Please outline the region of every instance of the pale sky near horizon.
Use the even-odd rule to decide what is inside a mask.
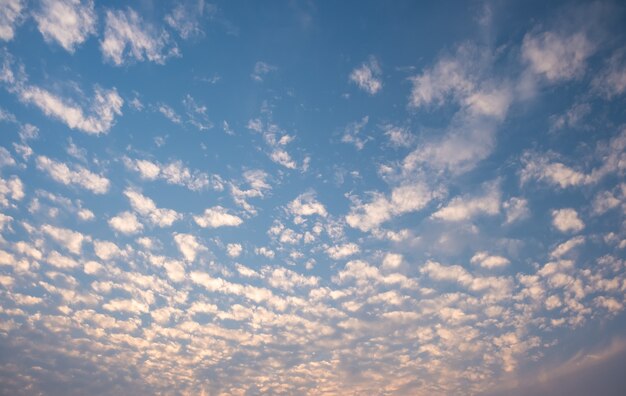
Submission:
[[[392,1],[170,1],[0,0],[0,395],[436,395],[619,394],[625,387],[626,329],[626,8],[617,1]]]

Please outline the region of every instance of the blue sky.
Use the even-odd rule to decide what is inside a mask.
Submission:
[[[0,0],[0,395],[230,394],[497,395],[619,393],[626,385],[617,368],[626,360],[626,216],[626,83],[625,8],[617,2],[451,1],[422,4],[410,1],[308,2],[100,2],[73,0]]]

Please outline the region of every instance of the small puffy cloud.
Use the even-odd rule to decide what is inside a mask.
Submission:
[[[176,124],[180,124],[182,123],[182,119],[180,117],[173,108],[165,104],[160,104],[158,108],[158,111],[164,116],[172,122]]]
[[[124,191],[124,195],[129,199],[132,208],[151,223],[160,227],[166,227],[170,226],[182,217],[179,213],[171,209],[157,208],[157,207],[153,200],[132,189],[129,188]]]
[[[582,230],[585,226],[583,222],[579,217],[577,211],[571,208],[565,208],[561,209],[552,211],[552,222],[553,226],[563,233],[572,232],[578,232]]]
[[[23,199],[25,195],[24,190],[24,186],[21,180],[16,176],[11,176],[7,181],[0,176],[0,206],[7,207],[9,206],[9,199],[16,201]]]
[[[176,244],[179,250],[183,256],[185,260],[191,262],[195,261],[198,252],[205,251],[208,249],[197,241],[197,239],[194,235],[181,233],[175,233],[173,236]]]
[[[597,194],[594,198],[592,205],[594,214],[599,215],[603,214],[612,209],[620,205],[621,200],[615,197],[612,192],[608,191],[604,191]]]
[[[14,38],[16,28],[21,22],[23,18],[22,12],[24,7],[24,0],[3,0],[0,9],[0,40],[9,41]]]
[[[137,314],[149,312],[149,305],[143,302],[138,301],[134,299],[113,299],[102,305],[105,310],[115,312],[125,312]]]
[[[239,256],[241,253],[243,249],[241,244],[235,243],[231,243],[226,246],[227,252],[229,256],[234,258]]]
[[[55,161],[45,156],[39,156],[36,160],[38,169],[47,173],[54,180],[65,185],[76,185],[86,189],[96,194],[104,194],[109,190],[110,181],[106,178],[100,175],[91,172],[82,166],[74,165],[71,167],[64,163]]]
[[[48,256],[45,261],[49,264],[57,268],[64,269],[70,269],[78,267],[79,263],[75,260],[69,257],[62,255],[56,251],[52,251]]]
[[[346,221],[351,227],[366,231],[376,229],[383,223],[399,215],[420,210],[426,206],[432,199],[439,195],[439,192],[432,191],[425,183],[419,182],[415,182],[402,185],[393,189],[390,198],[380,194],[375,194],[374,199],[370,202],[365,204],[358,202],[352,206],[350,212],[346,217]]]
[[[369,139],[368,137],[362,138],[360,135],[360,133],[367,124],[369,120],[369,116],[364,116],[360,121],[356,121],[351,123],[347,125],[344,131],[341,141],[345,143],[353,144],[357,150],[361,150]]]
[[[244,221],[239,217],[235,215],[229,214],[226,208],[219,206],[214,206],[216,207],[209,208],[204,211],[203,215],[197,215],[193,217],[195,222],[201,227],[206,228],[216,228],[224,226],[240,226]]]
[[[77,211],[77,215],[80,220],[85,221],[89,221],[94,219],[95,218],[95,214],[90,210],[85,208],[82,208]]]
[[[187,188],[192,191],[198,191],[210,187],[217,191],[222,191],[224,187],[221,178],[216,175],[210,175],[206,173],[190,169],[183,165],[182,161],[173,161],[165,164],[144,160],[135,160],[126,157],[123,162],[128,169],[138,172],[142,179],[151,180],[164,180],[169,184],[182,186]]]
[[[528,207],[528,202],[525,198],[513,197],[503,203],[502,206],[505,212],[506,219],[505,220],[505,224],[511,224],[524,219],[530,215],[530,211]]]
[[[308,192],[300,195],[295,199],[288,204],[287,208],[289,212],[295,217],[303,217],[307,216],[318,215],[322,217],[326,217],[327,213],[326,209],[323,204],[316,200],[315,196],[312,192]]]
[[[480,214],[495,215],[500,212],[500,192],[496,185],[487,187],[487,193],[480,197],[456,197],[444,207],[440,209],[431,216],[432,218],[447,221],[463,221],[468,220]]]
[[[352,71],[349,77],[350,81],[356,84],[360,88],[369,94],[374,95],[382,89],[383,85],[380,78],[382,73],[382,71],[375,57],[371,56],[368,61]]]
[[[255,254],[263,256],[269,259],[273,259],[275,256],[275,252],[272,250],[266,247],[262,247],[258,248],[255,248]]]
[[[382,126],[384,133],[389,139],[389,144],[393,147],[410,147],[413,143],[415,139],[414,135],[407,129],[402,127],[390,124],[386,124]]]
[[[134,213],[126,211],[121,213],[116,216],[109,219],[108,223],[110,227],[116,231],[125,234],[135,234],[143,229],[143,224],[140,223]]]
[[[398,268],[402,265],[403,261],[403,257],[401,254],[393,253],[387,253],[384,258],[383,261],[383,268],[389,270],[394,270]]]
[[[347,243],[345,244],[332,246],[326,249],[326,252],[331,259],[337,260],[345,258],[353,255],[360,252],[360,247],[354,243]]]
[[[582,236],[578,236],[573,238],[572,238],[567,241],[562,243],[555,247],[555,249],[550,253],[550,257],[557,259],[562,257],[571,251],[578,246],[583,245],[586,239]]]
[[[69,252],[76,254],[80,254],[82,249],[82,245],[84,241],[89,239],[89,238],[78,232],[45,224],[41,228],[42,231],[55,241],[66,248]]]
[[[76,46],[85,41],[88,36],[95,33],[96,23],[97,18],[94,9],[94,4],[92,0],[42,0],[40,8],[34,12],[33,16],[37,23],[39,30],[47,42],[56,42],[69,52],[74,52]]]
[[[289,169],[297,169],[297,163],[292,159],[290,155],[286,150],[282,149],[276,149],[271,152],[270,157],[272,161]]]
[[[94,251],[97,257],[101,259],[106,261],[121,256],[122,252],[117,245],[112,242],[108,241],[103,241],[97,240],[93,243],[94,247]]]
[[[168,57],[178,55],[178,49],[171,41],[168,34],[164,30],[159,30],[144,21],[135,10],[129,8],[125,10],[107,10],[106,14],[104,38],[99,45],[104,58],[118,67],[131,58],[139,61],[148,60],[162,65]]]
[[[472,264],[476,264],[488,269],[501,268],[506,266],[510,264],[510,262],[507,258],[500,256],[495,255],[491,255],[487,252],[481,251],[474,254],[470,261]]]

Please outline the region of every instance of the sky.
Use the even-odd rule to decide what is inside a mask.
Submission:
[[[618,2],[506,0],[418,2],[410,1],[184,1],[0,0],[0,395],[619,395],[626,387],[626,179],[626,7]]]

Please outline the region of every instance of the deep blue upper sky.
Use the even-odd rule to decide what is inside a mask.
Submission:
[[[626,252],[626,10],[619,2],[457,1],[259,2],[99,2],[75,0],[0,0],[0,395],[229,394],[572,394],[619,394],[625,385],[617,372],[625,357]]]

